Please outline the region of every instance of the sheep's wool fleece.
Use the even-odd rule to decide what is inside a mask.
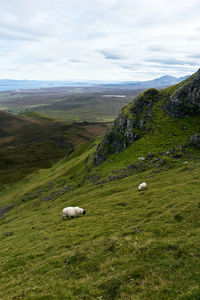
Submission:
[[[63,209],[63,216],[68,217],[76,217],[80,214],[83,213],[83,209],[78,207],[67,207]]]
[[[67,207],[63,209],[63,215],[67,217],[74,217],[78,216],[78,212],[76,211],[74,207]]]
[[[146,189],[147,185],[144,181],[143,183],[140,184],[138,188],[139,190]]]
[[[78,214],[82,214],[84,211],[84,209],[79,207],[74,207],[74,208],[77,212]]]

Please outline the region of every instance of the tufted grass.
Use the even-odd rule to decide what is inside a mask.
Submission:
[[[15,207],[4,214],[0,221],[0,299],[97,299],[200,299],[200,244],[199,240],[200,230],[200,156],[198,151],[188,146],[189,137],[200,129],[198,117],[178,120],[164,115],[159,105],[155,110],[155,119],[154,130],[119,154],[110,156],[106,162],[96,168],[91,166],[92,157],[98,141],[80,145],[70,156],[59,161],[52,168],[39,170],[17,183],[8,186],[0,191],[1,208],[15,203]],[[137,162],[139,156],[145,156],[150,152],[154,152],[156,156],[162,156],[162,152],[183,143],[187,145],[185,154],[179,158],[168,158],[164,166],[130,172],[128,177],[97,185],[88,180],[82,181],[88,173],[86,163],[91,169],[90,174],[105,179],[131,164]],[[77,205],[85,208],[87,212],[85,216],[62,221],[62,207]],[[66,193],[48,201],[40,201],[46,195],[51,195],[64,187],[71,187]],[[147,190],[138,193],[138,184],[145,180],[148,186]],[[29,193],[25,201],[22,201],[25,193]],[[183,130],[183,124],[187,129]]]

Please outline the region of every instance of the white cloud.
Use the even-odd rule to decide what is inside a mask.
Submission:
[[[178,0],[174,1],[162,0],[94,0],[47,0],[6,0],[0,0],[0,57],[1,69],[0,78],[31,79],[49,80],[54,79],[64,79],[85,80],[89,79],[110,80],[138,80],[149,79],[167,74],[181,76],[194,72],[199,66],[199,56],[198,52],[200,47],[199,34],[199,16],[200,4],[198,0]]]

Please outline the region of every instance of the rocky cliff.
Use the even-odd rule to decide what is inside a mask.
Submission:
[[[183,117],[200,113],[200,68],[196,73],[191,76],[180,84],[179,84],[177,89],[171,94],[169,99],[166,104],[166,107],[171,116],[176,117]]]
[[[153,108],[158,101],[164,111],[172,117],[181,118],[188,116],[192,116],[200,113],[200,69],[187,79],[180,83],[170,88],[160,91],[152,88],[152,89],[147,90],[141,94],[131,103],[123,108],[121,113],[115,121],[113,126],[106,134],[101,142],[98,146],[94,156],[94,164],[97,165],[105,161],[108,155],[111,154],[117,153],[124,150],[135,141],[140,138],[152,128],[153,124]]]
[[[141,94],[130,104],[122,109],[122,111],[118,118],[114,122],[113,127],[107,132],[102,141],[98,146],[94,158],[94,163],[97,165],[103,162],[107,158],[108,154],[117,153],[125,149],[135,141],[149,131],[152,125],[152,117],[153,119],[152,110],[154,104],[158,101],[159,97],[159,92],[153,88],[146,91]]]

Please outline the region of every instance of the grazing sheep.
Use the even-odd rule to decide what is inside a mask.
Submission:
[[[145,160],[145,157],[138,157],[138,160],[142,161]]]
[[[65,209],[64,207],[62,214],[63,212],[63,220],[66,217],[76,217],[80,215],[80,214],[84,214],[82,215],[86,214],[86,212],[83,208],[77,207],[66,207]]]
[[[140,184],[138,188],[139,191],[143,190],[147,188],[147,184],[144,182]]]

